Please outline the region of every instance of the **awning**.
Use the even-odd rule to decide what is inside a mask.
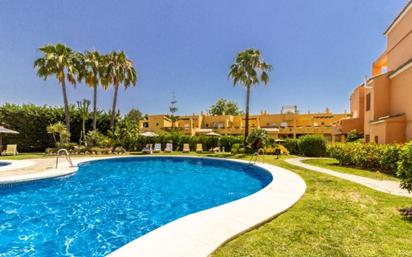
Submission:
[[[159,135],[157,134],[156,133],[147,131],[148,132],[144,132],[140,134],[141,136],[148,137],[156,137]]]

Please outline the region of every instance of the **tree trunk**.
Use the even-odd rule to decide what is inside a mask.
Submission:
[[[84,116],[82,119],[82,132],[81,139],[85,146],[87,146],[86,137],[86,120]]]
[[[69,133],[70,133],[70,120],[69,105],[68,101],[66,88],[65,83],[65,81],[63,81],[61,85],[62,86],[62,90],[64,101],[64,108],[65,116],[66,128]]]
[[[111,123],[110,124],[111,129],[114,129],[115,124],[116,108],[118,92],[119,86],[115,86],[114,94],[113,98],[112,111]]]
[[[246,104],[245,117],[245,123],[244,144],[245,149],[247,145],[247,139],[249,132],[249,111],[250,93],[250,86],[247,86]]]
[[[96,131],[97,127],[97,87],[96,85],[93,89],[93,130]]]

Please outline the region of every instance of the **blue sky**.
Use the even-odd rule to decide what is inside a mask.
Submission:
[[[342,1],[320,0],[177,0],[169,1],[147,0],[87,0],[45,0],[39,1],[1,0],[0,8],[0,104],[5,102],[59,105],[63,102],[60,89],[54,77],[46,82],[36,76],[32,63],[39,54],[36,49],[43,44],[62,42],[77,50],[94,49],[104,52],[124,49],[140,73],[137,87],[121,92],[118,106],[124,113],[135,106],[145,113],[167,113],[173,90],[176,94],[180,114],[200,113],[221,97],[237,101],[243,108],[245,100],[245,89],[233,86],[227,77],[228,68],[237,52],[249,47],[260,48],[265,59],[274,66],[268,87],[259,86],[252,91],[251,111],[256,113],[263,109],[276,114],[282,105],[297,104],[302,111],[319,112],[329,107],[336,113],[350,108],[348,99],[351,91],[370,71],[370,64],[385,48],[385,37],[381,34],[405,4],[407,0],[348,0]],[[79,85],[74,89],[69,89],[69,99],[72,103],[83,98],[91,98],[92,91],[83,85]],[[110,109],[112,91],[99,91],[99,108]]]

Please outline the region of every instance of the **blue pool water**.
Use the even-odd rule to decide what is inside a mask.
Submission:
[[[242,198],[258,191],[271,182],[272,176],[261,168],[229,161],[210,159],[166,157],[145,157],[141,158],[124,158],[95,161],[82,164],[76,174],[65,178],[44,180],[29,184],[16,185],[10,188],[0,188],[0,257],[20,256],[52,257],[69,256],[104,256],[140,236],[180,217]]]
[[[1,162],[0,160],[0,167],[5,166],[10,164],[11,163],[5,162]]]

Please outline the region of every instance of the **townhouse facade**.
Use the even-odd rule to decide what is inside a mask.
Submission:
[[[269,114],[264,111],[257,115],[250,115],[249,122],[249,129],[252,131],[256,129],[262,129],[266,131],[270,137],[277,139],[294,138],[309,134],[319,134],[324,135],[330,142],[343,141],[345,136],[341,133],[337,134],[334,125],[340,120],[350,117],[350,114],[343,113],[339,114],[333,114],[328,108],[322,113],[312,113],[303,114],[299,113],[296,108],[283,108],[280,114]],[[177,128],[187,135],[199,135],[214,132],[223,135],[243,135],[245,127],[245,116],[221,115],[210,115],[201,113],[200,115],[194,115],[179,116],[178,121],[173,124],[167,115],[148,115],[147,118],[140,123],[140,129],[144,132],[149,131],[157,133],[162,133],[173,126]]]
[[[339,122],[337,132],[344,134],[353,129],[355,129],[363,133],[365,142],[387,143],[403,143],[412,140],[412,1],[409,1],[404,8],[389,26],[384,33],[386,37],[387,43],[385,51],[372,63],[371,72],[371,76],[355,88],[350,99],[352,117]]]

